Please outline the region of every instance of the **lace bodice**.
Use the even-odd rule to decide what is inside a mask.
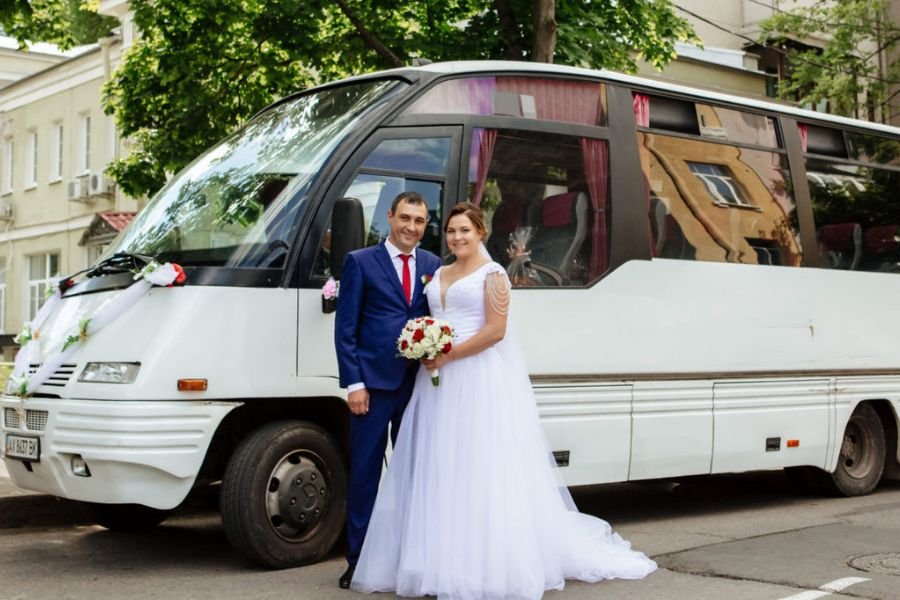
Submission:
[[[503,267],[495,262],[488,262],[469,274],[453,282],[447,290],[443,307],[441,301],[441,274],[443,267],[437,270],[432,280],[425,289],[431,315],[447,321],[453,329],[455,341],[460,342],[475,334],[485,323],[485,280],[489,273],[505,273]]]

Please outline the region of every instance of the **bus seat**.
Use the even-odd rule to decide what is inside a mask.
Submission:
[[[866,229],[863,234],[863,248],[866,254],[883,254],[897,249],[900,238],[898,235],[898,225],[881,225]]]
[[[569,192],[544,198],[539,205],[539,214],[536,206],[529,207],[529,213],[534,215],[535,232],[531,241],[531,257],[534,262],[556,269],[565,279],[569,276],[576,256],[585,239],[588,228],[589,202],[587,195],[583,192]]]
[[[825,225],[820,228],[817,235],[820,249],[826,262],[825,267],[849,270],[856,270],[862,257],[862,229],[859,223],[842,223]]]
[[[510,235],[518,228],[526,225],[525,220],[527,203],[522,197],[510,196],[497,207],[491,219],[491,233],[486,242],[486,247],[494,260],[504,265],[510,261],[507,252],[510,240]]]

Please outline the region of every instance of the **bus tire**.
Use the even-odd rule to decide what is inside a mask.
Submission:
[[[112,531],[127,532],[138,532],[151,530],[163,522],[173,512],[169,510],[160,510],[137,504],[107,504],[88,502],[78,502],[79,507],[88,520]]]
[[[838,462],[835,471],[830,475],[831,491],[839,495],[848,496],[857,496],[869,494],[878,486],[884,470],[886,454],[886,446],[884,429],[878,414],[870,404],[862,403],[855,409],[848,422],[843,435]]]
[[[225,533],[233,547],[252,564],[275,569],[293,567],[316,562],[326,556],[338,539],[344,527],[347,483],[346,472],[339,447],[333,438],[323,429],[310,423],[295,421],[280,421],[264,425],[247,436],[238,446],[228,462],[222,481],[220,507]]]

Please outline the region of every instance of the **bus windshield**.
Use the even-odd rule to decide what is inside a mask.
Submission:
[[[403,89],[407,85],[395,80],[377,80],[323,90],[285,102],[251,120],[247,125],[201,156],[177,175],[155,196],[130,227],[106,252],[106,256],[121,252],[144,255],[189,266],[214,266],[264,268],[283,268],[295,237],[295,230],[307,203],[307,195],[320,169],[336,147],[366,114]]]

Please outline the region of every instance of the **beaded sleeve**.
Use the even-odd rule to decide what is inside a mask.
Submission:
[[[505,273],[501,271],[493,271],[488,273],[485,279],[485,295],[489,305],[497,314],[505,316],[508,315],[510,298],[510,283]]]

